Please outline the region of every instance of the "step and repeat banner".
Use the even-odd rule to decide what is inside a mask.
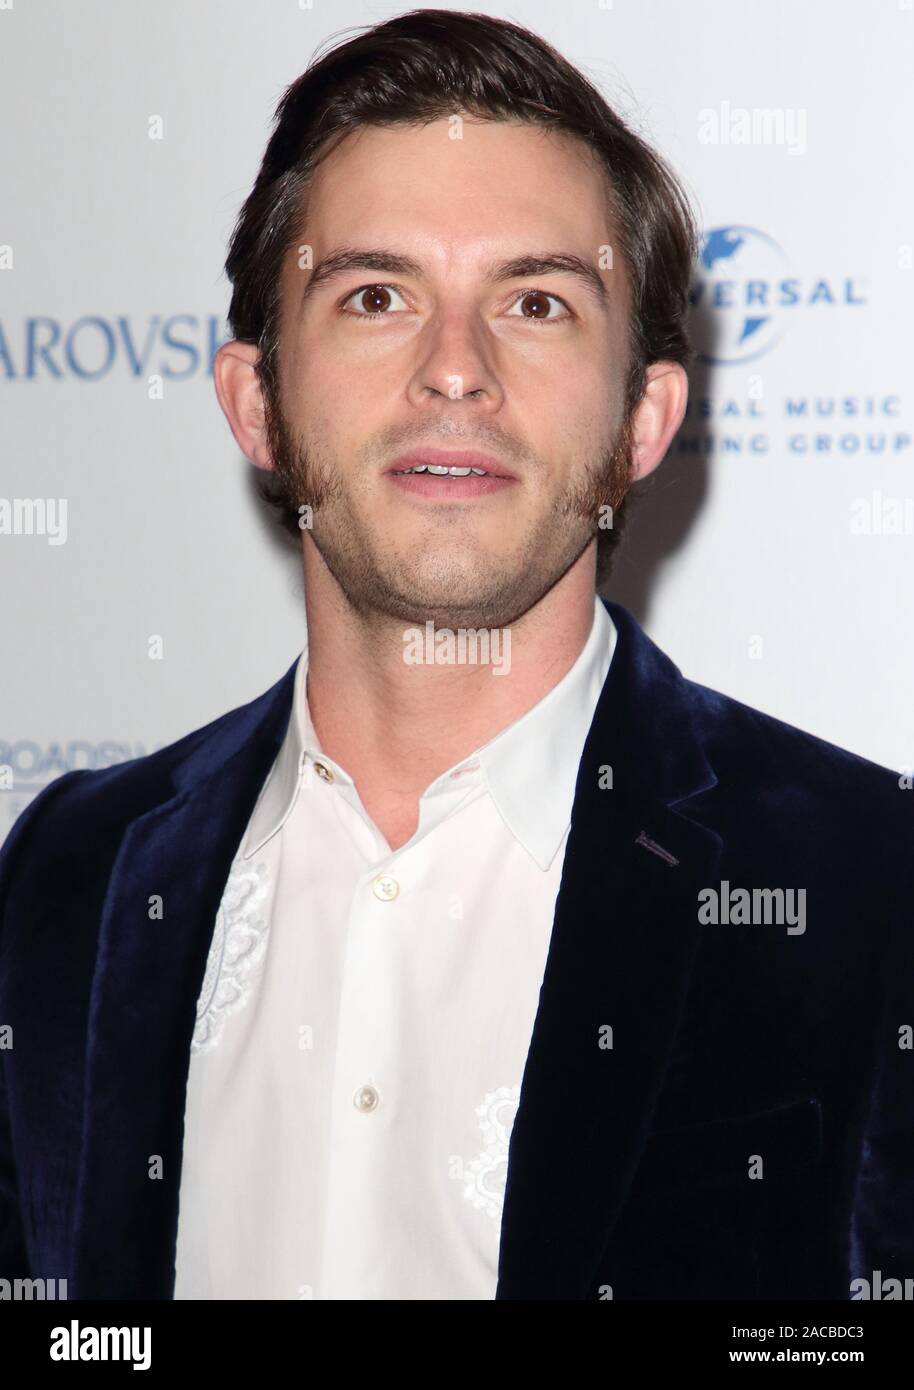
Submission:
[[[153,5],[110,0],[0,0],[0,633],[0,840],[30,797],[67,768],[100,767],[154,750],[266,689],[288,668],[305,640],[299,563],[261,502],[214,397],[211,358],[225,336],[229,287],[221,268],[234,218],[255,177],[280,93],[328,43],[399,12],[399,7],[291,0],[159,0]],[[688,416],[663,465],[638,494],[607,594],[628,606],[688,676],[895,770],[914,766],[914,13],[908,0],[582,0],[563,6],[522,1],[487,11],[529,26],[554,43],[669,160],[691,193],[702,235],[693,293],[694,365]]]

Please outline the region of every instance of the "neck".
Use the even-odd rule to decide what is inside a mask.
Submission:
[[[311,542],[306,539],[304,554],[306,608],[308,632],[308,701],[312,721],[324,752],[352,776],[362,800],[380,828],[402,842],[411,835],[418,818],[418,798],[433,780],[498,734],[540,701],[570,670],[587,640],[593,622],[595,547],[590,545],[548,593],[510,626],[510,672],[497,676],[491,664],[407,664],[404,659],[403,620],[354,610]],[[414,624],[424,636],[425,624]]]

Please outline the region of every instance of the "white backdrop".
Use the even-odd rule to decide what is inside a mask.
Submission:
[[[304,613],[298,565],[263,509],[215,399],[209,362],[224,333],[229,288],[222,271],[229,230],[257,171],[278,97],[329,38],[407,7],[284,0],[158,0],[153,6],[116,0],[0,0],[0,604],[0,763],[13,769],[0,798],[0,837],[36,790],[67,767],[98,766],[156,748],[264,690],[282,674],[303,645]],[[895,769],[914,765],[914,538],[912,324],[914,305],[914,16],[909,0],[624,0],[558,5],[520,0],[488,9],[534,28],[591,76],[684,177],[708,237],[696,289],[696,332],[708,356],[692,376],[692,414],[633,516],[609,593],[631,609],[687,675]],[[162,637],[163,660],[149,659],[151,637]]]

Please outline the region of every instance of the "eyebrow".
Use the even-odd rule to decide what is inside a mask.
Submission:
[[[531,278],[551,274],[563,274],[575,276],[603,311],[608,308],[608,292],[604,281],[596,268],[577,255],[559,252],[534,255],[525,255],[490,263],[485,270],[484,280],[493,284],[519,278]],[[317,289],[328,284],[353,270],[359,270],[424,278],[424,272],[420,263],[409,257],[384,250],[343,247],[323,257],[314,268],[302,294],[301,303],[303,307]]]

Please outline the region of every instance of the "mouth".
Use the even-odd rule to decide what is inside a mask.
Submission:
[[[453,451],[428,448],[415,450],[394,460],[384,474],[400,487],[417,495],[451,499],[485,496],[504,489],[517,481],[515,475],[495,458],[477,452]]]

